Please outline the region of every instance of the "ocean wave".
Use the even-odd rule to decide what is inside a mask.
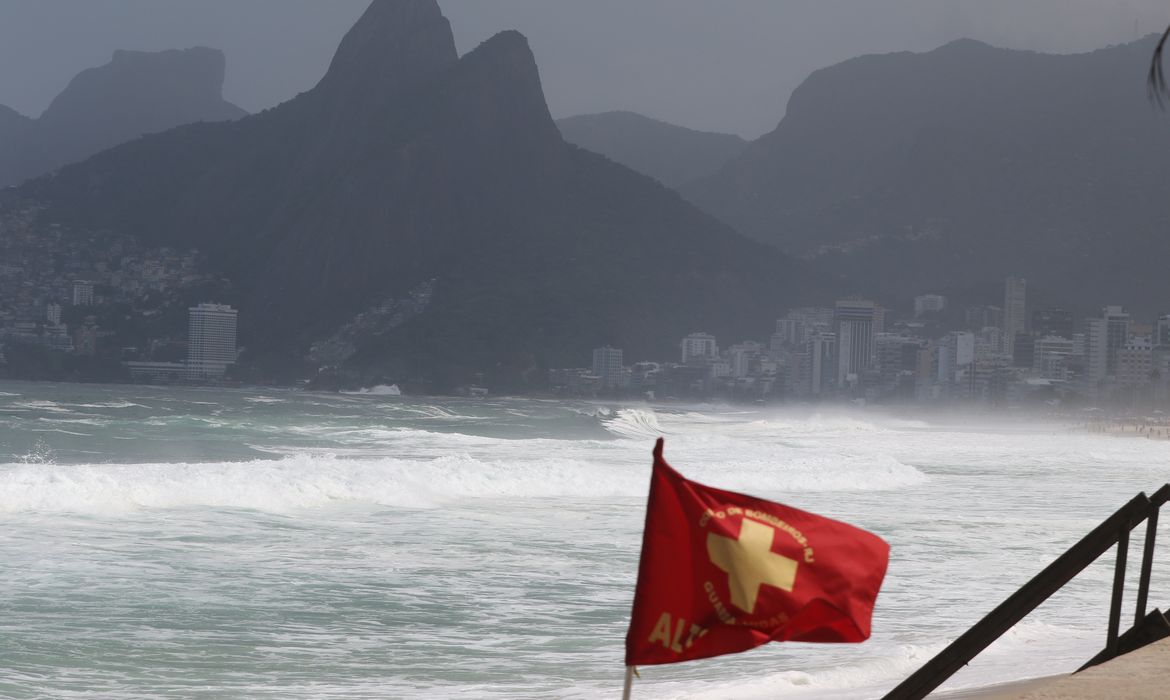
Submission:
[[[706,451],[681,449],[673,453],[689,455],[676,460],[668,454],[667,459],[689,478],[721,488],[760,494],[791,492],[852,491],[887,491],[921,484],[930,479],[926,474],[888,454],[855,454],[809,453],[802,451],[765,453],[760,455],[731,458],[718,454],[717,445],[708,446]]]
[[[297,455],[278,460],[197,464],[83,465],[11,465],[0,467],[0,512],[115,512],[132,510],[200,507],[249,509],[280,512],[350,503],[397,507],[432,507],[463,498],[598,496],[641,495],[645,478],[598,480],[598,473],[577,461],[553,458],[521,464],[479,460],[464,454],[455,454],[431,460],[382,459],[364,460],[319,456]]]
[[[607,430],[620,437],[629,438],[655,438],[665,434],[656,414],[653,410],[640,408],[623,408],[601,417],[602,423]]]
[[[125,401],[110,401],[108,402],[85,403],[79,404],[66,404],[64,405],[80,408],[149,408],[141,404]]]
[[[72,413],[71,409],[51,401],[39,400],[31,400],[27,401],[14,402],[11,406],[22,408],[43,411],[53,413]]]
[[[396,384],[387,385],[381,384],[370,387],[365,387],[355,391],[342,391],[338,393],[348,395],[392,396],[401,396],[402,392]]]
[[[67,430],[62,428],[28,428],[27,431],[35,433],[57,433],[81,437],[91,437],[94,435],[90,433],[85,433]]]
[[[297,453],[272,460],[202,463],[41,465],[34,468],[21,464],[0,466],[0,512],[45,511],[94,511],[192,507],[239,508],[278,512],[351,503],[405,508],[432,507],[458,500],[492,498],[644,498],[649,469],[648,451],[624,448],[602,442],[561,449],[559,440],[522,441],[523,456],[498,456],[497,439],[438,435],[415,431],[414,438],[441,439],[452,446],[441,456],[430,458],[368,457],[344,458],[334,454]],[[920,482],[926,476],[892,458],[794,461],[784,465],[768,460],[747,461],[711,458],[696,460],[686,475],[713,485],[763,494],[808,491],[883,490]]]
[[[84,418],[51,418],[42,416],[37,418],[37,422],[43,422],[59,424],[102,426],[108,425],[110,421],[105,419],[88,417]]]

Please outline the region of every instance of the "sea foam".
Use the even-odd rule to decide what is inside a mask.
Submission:
[[[503,498],[644,498],[649,472],[648,452],[608,444],[613,459],[585,459],[579,450],[561,450],[557,440],[526,441],[524,459],[488,459],[483,455],[485,443],[508,442],[461,436],[444,456],[428,459],[341,457],[325,454],[298,453],[277,459],[235,462],[122,464],[17,464],[0,466],[0,513],[39,511],[113,512],[140,509],[200,507],[237,508],[276,512],[350,504],[424,509],[464,499]],[[861,460],[800,459],[781,466],[764,460],[707,461],[687,475],[728,488],[780,491],[865,490],[895,488],[925,480],[920,471],[887,457]]]

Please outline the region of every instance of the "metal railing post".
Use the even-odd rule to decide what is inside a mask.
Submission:
[[[1117,549],[1115,569],[1107,636],[1106,649],[1111,656],[1116,655],[1120,630],[1120,620],[1124,589],[1129,537],[1129,527],[1123,526],[1120,531],[1117,541]]]
[[[1151,499],[1141,492],[1098,526],[969,629],[884,696],[884,700],[921,700],[970,660],[1116,544],[1125,541],[1119,547],[1110,624],[1109,642],[1115,650],[1119,634],[1121,595],[1123,591],[1125,562],[1129,531],[1148,517],[1151,510]],[[1170,483],[1157,492],[1163,503],[1170,499]]]
[[[1152,572],[1153,558],[1155,549],[1159,512],[1159,508],[1156,503],[1152,508],[1147,524],[1137,597],[1134,626],[1141,624],[1146,615],[1149,589]]]

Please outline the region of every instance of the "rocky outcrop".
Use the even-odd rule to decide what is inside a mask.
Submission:
[[[115,51],[111,63],[79,73],[38,119],[17,121],[17,128],[5,127],[13,121],[11,111],[0,107],[0,186],[17,183],[89,157],[101,151],[144,135],[199,121],[225,121],[245,116],[245,111],[222,99],[222,91],[226,67],[223,53],[209,47],[157,52]]]

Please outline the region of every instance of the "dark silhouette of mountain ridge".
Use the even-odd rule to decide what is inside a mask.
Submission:
[[[817,258],[821,266],[845,274],[857,289],[900,296],[959,288],[1012,274],[1025,275],[1058,298],[1095,305],[1111,298],[1137,305],[1170,295],[1170,281],[1155,262],[1170,253],[1170,121],[1150,104],[1144,83],[1154,36],[1137,42],[1074,55],[1052,55],[995,48],[972,40],[958,40],[930,52],[864,56],[815,72],[794,92],[782,121],[716,174],[682,188],[687,198],[746,234],[791,253]]]
[[[232,123],[190,125],[137,140],[24,186],[17,195],[46,205],[45,221],[133,235],[152,245],[196,246],[238,287],[244,341],[259,363],[297,362],[312,344],[361,325],[361,313],[429,289],[412,313],[382,327],[349,334],[341,364],[397,377],[420,375],[444,387],[487,372],[498,383],[535,381],[534,368],[586,363],[591,348],[608,342],[625,347],[632,357],[672,357],[679,337],[698,328],[736,337],[765,331],[778,309],[811,285],[793,262],[707,216],[655,181],[563,141],[547,109],[535,60],[522,34],[501,32],[461,58],[456,55],[450,28],[433,0],[375,0],[344,40],[320,85],[280,106]]]
[[[557,124],[566,141],[603,155],[636,171],[650,176],[671,187],[676,187],[714,173],[745,148],[748,143],[737,135],[697,131],[626,111],[614,111],[596,114],[578,115],[557,120]]]
[[[110,63],[78,73],[39,118],[14,120],[12,110],[0,107],[0,185],[15,184],[146,134],[197,121],[222,121],[243,117],[247,112],[222,99],[222,89],[226,67],[223,52],[214,49],[198,47],[190,49],[156,52],[116,51]]]

